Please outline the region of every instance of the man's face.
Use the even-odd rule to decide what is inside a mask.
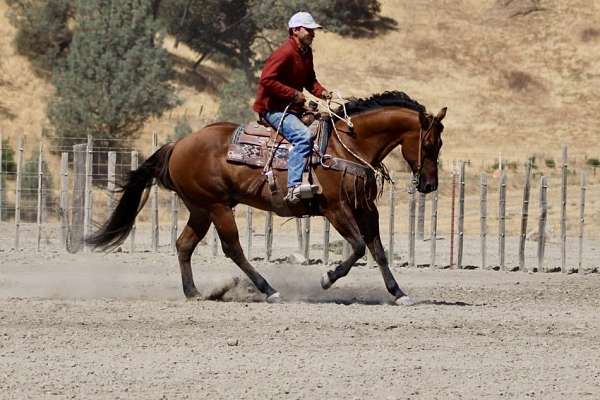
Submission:
[[[299,41],[302,45],[310,47],[313,41],[315,34],[314,29],[311,29],[303,27],[298,27],[300,28],[294,28],[293,33],[293,34]]]

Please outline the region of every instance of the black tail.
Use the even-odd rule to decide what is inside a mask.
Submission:
[[[165,144],[153,154],[137,169],[130,172],[127,181],[119,190],[123,193],[115,209],[108,220],[101,226],[99,230],[86,238],[86,243],[92,246],[106,251],[116,248],[126,239],[134,224],[136,216],[140,210],[140,200],[145,189],[152,187],[153,179],[157,179],[158,184],[170,190],[176,190],[169,176],[168,163],[173,147],[173,143]]]

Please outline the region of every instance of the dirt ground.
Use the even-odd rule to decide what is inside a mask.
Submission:
[[[412,307],[392,306],[378,269],[362,262],[326,292],[320,288],[319,277],[328,267],[322,264],[300,265],[284,261],[272,264],[258,259],[254,264],[283,296],[284,304],[266,304],[243,279],[219,301],[190,301],[183,298],[176,258],[165,249],[158,253],[68,254],[61,250],[21,251],[0,248],[0,399],[83,398],[87,399],[190,398],[231,399],[526,399],[600,399],[600,274],[555,274],[393,267],[401,286],[417,301]],[[227,258],[210,256],[208,246],[196,253],[194,271],[198,288],[205,294],[230,283],[241,272]]]

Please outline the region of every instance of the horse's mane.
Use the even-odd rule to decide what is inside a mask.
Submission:
[[[407,108],[419,112],[426,112],[425,106],[410,98],[406,93],[398,91],[386,91],[380,94],[375,94],[367,98],[352,99],[345,103],[346,111],[349,115],[377,108],[388,106],[398,106]],[[343,115],[343,109],[341,105],[335,112],[339,115]]]

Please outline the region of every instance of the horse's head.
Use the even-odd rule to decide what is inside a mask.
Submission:
[[[443,107],[435,117],[423,112],[419,112],[420,129],[418,134],[411,135],[404,140],[402,144],[402,152],[405,159],[409,164],[414,175],[416,183],[416,187],[419,192],[428,193],[437,190],[438,184],[438,158],[442,143],[441,135],[444,128],[441,122],[445,117],[447,108]]]

